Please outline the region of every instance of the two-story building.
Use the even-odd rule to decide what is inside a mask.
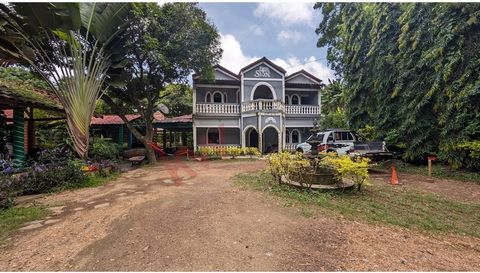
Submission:
[[[207,80],[198,75],[193,75],[193,136],[195,149],[204,146],[210,146],[223,147],[228,146],[257,147],[264,153],[285,150],[293,150],[296,144],[303,142],[310,135],[309,131],[314,120],[320,118],[321,108],[321,102],[320,89],[324,86],[319,78],[303,70],[286,76],[286,70],[264,57],[241,69],[238,75],[219,65],[214,67],[214,79]]]

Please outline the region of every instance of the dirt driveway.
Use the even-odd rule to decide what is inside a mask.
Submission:
[[[377,270],[386,271],[394,270],[409,271],[427,270],[444,271],[480,271],[480,240],[457,236],[433,237],[398,228],[376,226],[318,215],[308,218],[304,217],[294,208],[285,208],[279,201],[259,192],[243,191],[232,185],[230,179],[235,173],[259,170],[265,167],[264,161],[181,162],[163,160],[158,166],[139,169],[123,174],[118,180],[103,187],[80,190],[44,197],[39,202],[53,207],[54,214],[51,218],[29,224],[6,243],[0,250],[0,271],[99,271],[212,271],[216,270],[267,271]]]

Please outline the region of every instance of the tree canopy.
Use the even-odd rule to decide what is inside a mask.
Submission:
[[[15,63],[26,65],[32,68],[43,77],[57,97],[65,110],[69,133],[73,141],[75,150],[80,157],[86,157],[88,151],[90,122],[95,106],[95,102],[104,90],[106,82],[114,83],[114,72],[124,64],[121,39],[125,17],[129,10],[130,5],[126,3],[85,3],[11,3],[7,5],[0,4],[0,62],[4,64]]]
[[[330,66],[345,83],[344,94],[348,119],[351,126],[357,130],[368,125],[375,126],[376,138],[385,138],[390,143],[404,148],[406,160],[425,160],[425,155],[435,153],[455,165],[471,165],[472,158],[457,157],[459,146],[480,140],[480,32],[480,5],[461,3],[373,3],[363,4],[341,3],[316,3],[315,8],[320,9],[323,17],[316,31],[320,36],[317,45],[321,47],[326,46]]]
[[[154,3],[133,3],[128,19],[129,24],[124,36],[126,41],[127,52],[125,56],[127,64],[123,72],[129,79],[124,87],[109,89],[108,96],[104,96],[104,100],[119,114],[137,139],[144,144],[149,152],[149,162],[153,163],[155,159],[153,152],[148,143],[152,141],[153,134],[152,123],[154,112],[159,109],[160,100],[165,96],[171,96],[171,90],[164,91],[166,86],[173,83],[186,83],[189,76],[194,72],[200,73],[212,70],[212,65],[216,64],[221,56],[220,38],[215,27],[207,20],[205,12],[194,3],[167,3],[161,6]],[[126,113],[137,112],[142,116],[146,129],[144,135],[138,130],[124,117]]]

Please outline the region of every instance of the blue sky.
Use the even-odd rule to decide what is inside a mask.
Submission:
[[[333,73],[327,66],[325,49],[315,47],[318,37],[314,32],[321,19],[321,15],[318,10],[313,10],[313,3],[280,3],[271,2],[267,3],[199,3],[206,12],[208,17],[216,26],[221,35],[222,47],[224,51],[220,64],[236,73],[244,66],[257,59],[265,56],[287,70],[287,75],[303,68],[326,82],[328,78],[333,78]]]

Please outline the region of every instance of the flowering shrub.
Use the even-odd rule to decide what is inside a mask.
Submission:
[[[234,158],[242,154],[242,148],[238,147],[228,147],[227,150],[227,154],[233,158]]]
[[[353,180],[357,186],[357,189],[360,190],[361,186],[368,183],[368,168],[370,160],[367,158],[362,158],[360,157],[353,160],[347,155],[342,156],[338,156],[330,152],[327,156],[322,159],[322,164],[326,164],[332,166],[334,170],[339,177],[345,178],[349,178]]]
[[[282,152],[280,153],[272,154],[268,157],[269,171],[278,183],[282,183],[282,177],[299,183],[303,186],[310,188],[313,183],[314,174],[323,173],[329,174],[333,172],[335,176],[333,180],[336,181],[340,181],[344,178],[351,178],[357,185],[358,190],[360,190],[361,186],[368,183],[368,169],[369,159],[365,158],[361,158],[353,160],[347,156],[338,156],[334,154],[328,154],[324,157],[320,159],[318,158],[312,160],[308,159],[301,153],[296,153]]]
[[[198,148],[197,154],[203,158],[212,159],[218,159],[222,156],[228,155],[234,158],[241,155],[253,157],[253,156],[260,157],[261,155],[260,151],[255,147],[246,147],[242,148],[238,147],[221,147],[207,146],[203,146]]]
[[[21,189],[23,182],[24,184],[25,176],[13,175],[0,175],[0,209],[5,209],[9,208],[14,205],[14,200],[17,195]]]

